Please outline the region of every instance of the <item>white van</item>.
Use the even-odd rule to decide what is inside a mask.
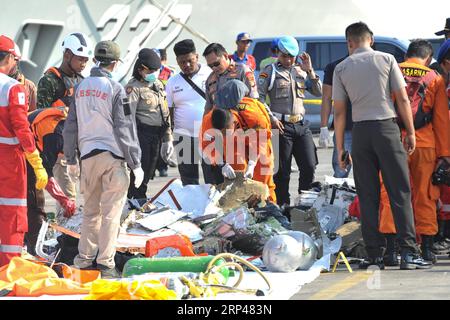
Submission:
[[[345,36],[302,36],[295,38],[299,41],[300,52],[306,51],[311,57],[315,72],[323,79],[324,70],[327,64],[347,55],[348,51]],[[396,38],[384,37],[375,37],[374,49],[392,54],[399,63],[404,61],[405,54],[409,45],[409,41],[405,40],[400,40]],[[274,37],[267,38],[255,38],[252,43],[249,49],[249,53],[255,57],[257,68],[255,71],[255,76],[257,79],[260,72],[259,65],[261,61],[271,55],[270,48],[271,43]],[[305,102],[306,114],[305,119],[309,121],[311,130],[314,132],[320,131],[320,111],[321,99],[317,99],[308,93]]]

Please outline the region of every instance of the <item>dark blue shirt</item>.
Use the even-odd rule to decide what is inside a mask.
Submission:
[[[324,72],[324,77],[323,84],[325,84],[331,86],[333,85],[333,74],[335,69],[337,65],[348,57],[349,56],[345,56],[345,57],[339,59],[335,61],[330,63],[325,67]],[[353,126],[352,117],[352,106],[350,100],[348,100],[347,103],[346,124],[345,130],[347,131],[351,131]],[[333,121],[332,127],[334,127],[334,123]]]

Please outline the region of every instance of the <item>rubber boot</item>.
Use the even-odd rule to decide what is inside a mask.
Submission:
[[[386,242],[386,251],[384,257],[384,262],[385,266],[399,266],[398,253],[396,246],[396,234],[385,234]]]
[[[435,255],[433,252],[433,236],[425,235],[421,235],[422,242],[421,246],[422,256],[425,261],[428,261],[434,264],[435,264],[437,260]]]

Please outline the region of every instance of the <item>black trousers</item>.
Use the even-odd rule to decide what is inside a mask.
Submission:
[[[46,218],[46,213],[44,209],[45,205],[45,196],[43,190],[37,190],[35,186],[36,178],[33,170],[31,166],[27,162],[27,209],[28,227],[28,231],[25,235],[25,242],[27,246],[27,251],[32,255],[36,255],[35,249],[38,236],[41,227],[43,222]]]
[[[175,151],[177,155],[178,164],[178,168],[180,176],[183,186],[188,185],[199,185],[199,162],[200,164],[198,149],[198,139],[193,137],[182,135],[176,135],[175,140]]]
[[[204,176],[205,183],[207,184],[218,185],[223,183],[224,182],[224,178],[222,174],[221,169],[219,166],[215,165],[210,165],[206,163],[203,160],[202,164],[202,168]]]
[[[148,182],[154,178],[158,159],[160,152],[162,131],[162,127],[150,126],[138,123],[137,128],[138,137],[142,153],[141,160],[141,166],[144,172],[144,177],[142,185],[138,188],[135,188],[134,183],[135,178],[132,171],[130,175],[130,185],[128,191],[128,198],[142,199],[146,199],[147,186]]]
[[[379,172],[381,171],[382,176],[390,201],[400,247],[402,252],[417,252],[416,238],[412,205],[407,156],[401,141],[400,130],[395,120],[390,120],[361,122],[354,123],[352,134],[352,156],[354,168],[354,175],[357,193],[360,201],[362,233],[368,255],[372,257],[383,256],[386,245],[385,237],[378,231],[379,223],[380,185]]]
[[[284,134],[279,135],[279,147],[278,158],[276,152],[275,155],[278,166],[278,170],[274,176],[275,189],[278,205],[290,204],[289,186],[291,170],[292,157],[293,155],[299,167],[300,172],[298,194],[302,190],[309,190],[314,178],[316,166],[318,162],[316,147],[308,124],[302,121],[294,124],[293,123],[283,122],[284,128]]]

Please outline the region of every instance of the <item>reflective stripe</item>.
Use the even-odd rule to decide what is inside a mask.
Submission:
[[[21,253],[23,249],[23,247],[22,246],[12,245],[5,245],[0,244],[0,253]]]
[[[443,212],[450,212],[450,205],[448,204],[444,205],[443,205],[441,209]]]
[[[0,143],[10,145],[17,145],[19,144],[19,140],[15,137],[12,138],[0,137]]]
[[[13,198],[0,198],[0,207],[1,205],[8,206],[27,206],[27,199]]]

